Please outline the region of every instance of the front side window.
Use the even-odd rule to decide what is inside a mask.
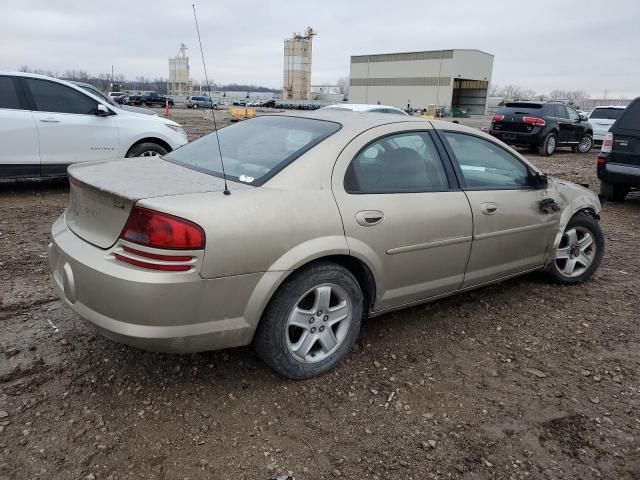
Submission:
[[[69,87],[54,82],[43,80],[28,78],[26,81],[38,111],[49,112],[79,114],[95,114],[97,106],[97,102],[85,95]]]
[[[452,132],[442,132],[459,165],[463,175],[465,186],[472,189],[513,189],[525,187],[529,184],[529,170],[520,160],[493,142],[471,135]]]
[[[578,121],[580,118],[579,114],[574,110],[571,108],[566,108],[570,120],[571,119],[573,121]]]
[[[449,190],[449,185],[443,165],[429,134],[425,132],[408,132],[384,137],[367,145],[352,161],[347,170],[345,177],[345,190],[350,193],[391,193],[437,191]]]
[[[267,115],[258,117],[231,125],[219,130],[219,139],[227,177],[236,181],[259,186],[306,151],[316,145],[341,128],[340,123],[296,117],[276,116]],[[215,132],[187,144],[164,156],[166,160],[215,176],[222,177],[222,168]]]
[[[0,79],[0,108],[11,109],[22,109],[13,79],[14,78],[3,76]]]

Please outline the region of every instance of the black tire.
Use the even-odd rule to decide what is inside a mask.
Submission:
[[[360,331],[363,309],[363,295],[357,280],[348,270],[334,263],[327,262],[313,264],[292,274],[274,295],[263,315],[253,341],[253,347],[266,364],[279,374],[290,379],[305,379],[320,375],[336,367],[348,354]],[[339,286],[347,295],[351,303],[351,319],[344,337],[335,350],[322,360],[311,363],[303,362],[295,357],[287,345],[289,315],[304,295],[315,287],[324,284],[333,284]]]
[[[168,153],[167,149],[157,143],[145,142],[133,146],[128,152],[126,156],[128,158],[145,156],[164,155]]]
[[[570,220],[564,232],[577,228],[589,232],[593,240],[593,246],[595,249],[591,263],[582,273],[576,276],[568,276],[563,273],[556,260],[554,251],[554,258],[548,266],[546,270],[554,281],[558,283],[569,285],[582,283],[588,280],[598,268],[601,262],[605,247],[605,242],[602,230],[597,220],[591,216],[583,213],[578,213]]]
[[[587,133],[580,139],[579,145],[575,145],[571,147],[573,152],[582,154],[587,153],[593,148],[594,143],[592,135]]]
[[[600,194],[607,200],[617,202],[623,202],[626,196],[630,192],[630,187],[626,185],[622,184],[617,184],[609,182],[602,181],[600,187]]]
[[[193,104],[192,108],[194,109],[198,109],[198,104]]]
[[[557,135],[553,132],[549,132],[546,136],[543,141],[538,148],[538,153],[543,156],[551,156],[555,151],[557,147]]]

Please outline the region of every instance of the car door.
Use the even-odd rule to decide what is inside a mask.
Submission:
[[[571,137],[569,142],[575,143],[579,143],[583,136],[585,131],[586,122],[583,122],[580,117],[579,113],[570,107],[565,107],[572,127],[571,132]]]
[[[472,232],[471,210],[464,194],[457,186],[451,163],[444,163],[428,128],[416,130],[415,124],[404,126],[392,124],[371,129],[358,136],[342,151],[335,165],[332,180],[334,193],[342,217],[347,241],[352,255],[362,258],[370,265],[376,278],[377,293],[374,310],[382,310],[444,294],[460,288],[470,251]]]
[[[541,267],[545,259],[545,253],[551,245],[558,225],[559,213],[543,213],[538,203],[550,195],[547,190],[532,187],[532,170],[515,155],[502,146],[486,138],[467,133],[452,131],[440,131],[441,136],[458,172],[462,186],[471,206],[473,217],[473,243],[470,257],[464,280],[464,287],[471,287]]]
[[[113,115],[103,116],[97,115],[97,106],[99,102],[82,92],[60,83],[43,79],[25,78],[23,83],[34,107],[33,115],[36,121],[39,138],[42,175],[65,173],[67,164],[120,157],[119,139],[116,115],[113,109],[108,109]]]
[[[40,176],[40,162],[38,136],[36,123],[18,82],[14,77],[2,75],[0,81],[0,177],[23,177]]]
[[[558,142],[563,143],[571,142],[574,135],[574,128],[573,124],[569,119],[566,107],[562,104],[555,104],[556,113],[556,117],[558,122],[559,133],[558,131]]]

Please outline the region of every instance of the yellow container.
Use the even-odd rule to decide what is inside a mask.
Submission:
[[[255,109],[251,108],[243,107],[233,107],[228,109],[228,113],[232,116],[238,118],[250,118],[255,117]]]

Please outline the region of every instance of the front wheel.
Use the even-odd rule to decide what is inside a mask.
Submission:
[[[193,104],[192,108],[194,109],[198,109],[198,105],[197,104]]]
[[[557,137],[554,132],[549,132],[546,136],[541,144],[538,149],[540,155],[547,156],[551,156],[555,152],[557,145]]]
[[[159,156],[165,155],[168,151],[164,147],[155,143],[145,142],[134,146],[130,149],[126,156],[127,158],[134,157]]]
[[[306,379],[322,374],[334,368],[345,358],[359,334],[363,309],[363,295],[357,280],[349,271],[334,263],[319,263],[295,272],[274,295],[262,318],[253,342],[254,348],[262,359],[279,374],[292,379]]]
[[[552,263],[548,266],[547,270],[555,281],[565,284],[575,284],[584,282],[590,278],[599,266],[604,252],[605,241],[601,228],[596,219],[580,212],[572,218],[566,227],[559,245],[555,253]]]
[[[579,145],[572,147],[573,153],[581,153],[581,154],[589,152],[593,146],[593,137],[589,134],[585,134],[580,140]]]

